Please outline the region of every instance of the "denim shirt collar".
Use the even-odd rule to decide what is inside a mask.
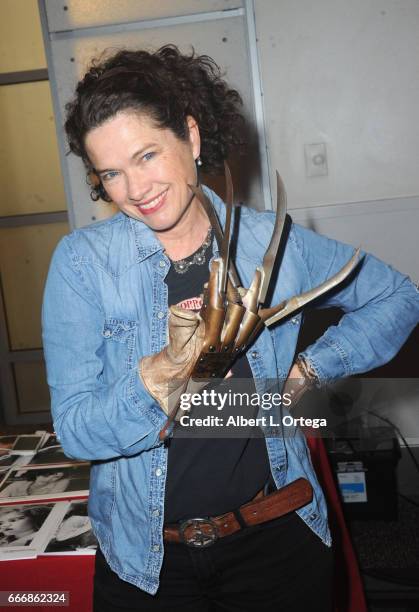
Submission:
[[[157,238],[152,230],[141,221],[138,220],[131,217],[127,217],[129,223],[133,232],[137,256],[137,261],[140,263],[155,253],[163,251],[164,247]]]

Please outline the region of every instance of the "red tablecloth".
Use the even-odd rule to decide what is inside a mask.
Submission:
[[[77,612],[91,612],[92,588],[94,556],[52,556],[35,559],[0,563],[0,590],[51,591],[67,591],[71,594],[69,607],[59,609]],[[366,604],[357,562],[343,515],[339,497],[333,478],[326,451],[322,439],[309,438],[308,441],[314,467],[327,498],[329,506],[329,520],[335,547],[335,612],[367,612]],[[51,607],[41,606],[26,606],[20,609],[34,612],[51,612]],[[11,611],[10,607],[0,607],[1,610]]]
[[[75,612],[91,612],[92,591],[94,564],[94,556],[63,556],[39,557],[33,560],[5,561],[0,563],[0,591],[69,591],[70,605],[67,607],[27,606],[16,608],[0,606],[0,610],[10,611],[15,610],[38,612],[50,612],[54,609]]]

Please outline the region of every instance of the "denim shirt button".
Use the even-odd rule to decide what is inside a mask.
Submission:
[[[159,319],[163,319],[165,317],[165,313],[163,311],[159,311],[157,315],[157,316]]]
[[[292,324],[296,325],[297,324],[299,323],[299,319],[297,318],[292,318],[291,320]]]
[[[159,266],[162,268],[166,267],[164,266],[166,265],[164,260],[160,260],[159,262]]]
[[[158,545],[153,545],[152,549],[154,553],[155,552],[159,552],[160,550],[160,546]]]
[[[275,470],[281,472],[279,471],[283,471],[284,467],[283,465],[279,465],[275,467]]]
[[[157,476],[161,476],[163,472],[161,468],[157,468],[155,471],[155,475]]]
[[[103,335],[105,336],[103,337],[109,338],[111,336],[111,332],[108,328],[107,331],[106,329]]]
[[[252,358],[256,358],[258,355],[258,351],[252,351],[251,356]]]
[[[156,510],[153,510],[152,515],[153,517],[157,517],[161,514],[160,513],[159,509],[154,509]]]
[[[311,521],[312,521],[316,520],[318,515],[316,513],[312,513],[309,517]]]

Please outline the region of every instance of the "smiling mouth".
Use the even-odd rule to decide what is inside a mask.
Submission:
[[[166,190],[151,200],[146,203],[142,204],[136,204],[136,207],[142,212],[151,212],[160,207],[163,202],[168,190],[167,188]]]

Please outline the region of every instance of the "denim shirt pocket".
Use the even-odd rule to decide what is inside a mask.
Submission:
[[[138,323],[137,321],[116,318],[107,318],[104,323],[102,333],[104,341],[104,348],[109,359],[109,363],[117,376],[127,372],[135,365],[135,348]]]

